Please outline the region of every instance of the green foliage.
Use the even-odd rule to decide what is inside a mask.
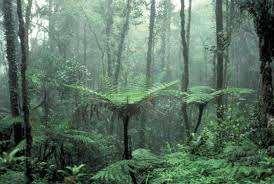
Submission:
[[[151,151],[144,149],[138,149],[133,152],[133,159],[129,161],[125,160],[117,162],[113,164],[112,164],[101,171],[98,172],[93,178],[95,182],[110,184],[129,183],[131,183],[131,179],[129,173],[130,171],[135,173],[135,174],[139,179],[140,180],[145,181],[148,174],[153,170],[162,166],[165,163],[160,158],[155,155],[151,153]]]
[[[56,64],[57,66],[56,79],[59,83],[64,84],[83,84],[89,81],[86,80],[89,80],[91,74],[89,73],[87,68],[78,61],[73,59],[69,59],[71,60],[61,61],[57,61]]]
[[[100,102],[105,104],[108,107],[114,112],[118,114],[119,117],[124,117],[125,115],[130,116],[130,117],[139,113],[143,104],[148,102],[152,99],[162,94],[161,93],[161,92],[172,86],[173,86],[179,82],[177,82],[177,81],[158,85],[154,87],[152,87],[148,89],[143,87],[141,88],[132,88],[120,90],[113,89],[108,92],[104,93],[98,92],[95,91],[82,86],[77,85],[66,85],[68,88],[73,89],[79,92],[80,94],[85,95],[89,97],[89,101],[92,100],[96,100]]]
[[[7,184],[20,184],[25,183],[24,174],[23,172],[7,171],[7,172],[1,175],[0,176],[0,183]]]
[[[26,157],[21,156],[17,156],[19,151],[21,150],[17,148],[16,148],[11,151],[7,153],[8,152],[3,152],[1,157],[0,158],[0,165],[5,167],[9,167],[18,162],[20,162],[26,159],[24,158]]]
[[[184,98],[184,101],[189,104],[196,103],[202,104],[206,104],[214,99],[221,94],[221,91],[216,91],[213,89],[209,87],[205,86],[194,87],[190,89],[188,93],[187,92]]]
[[[17,117],[13,117],[9,115],[7,116],[3,117],[5,118],[0,119],[0,132],[4,132],[11,128],[15,123],[23,122],[23,120],[21,116]]]
[[[238,165],[233,165],[229,163],[222,159],[210,159],[202,157],[198,157],[190,155],[186,152],[178,152],[166,156],[167,163],[166,167],[160,169],[156,169],[153,173],[153,175],[148,183],[153,183],[157,184],[166,183],[172,184],[173,183],[191,183],[195,184],[206,183],[210,184],[229,183],[268,183],[267,181],[272,179],[269,175],[271,176],[271,170],[268,168],[248,166]]]
[[[110,143],[110,141],[111,141],[109,137],[105,137],[101,134],[99,134],[95,132],[90,132],[82,131],[74,129],[66,122],[53,125],[55,124],[51,125],[49,129],[46,130],[48,134],[48,139],[49,139],[56,143],[57,141],[61,143],[62,142],[66,144],[68,149],[67,152],[71,149],[69,145],[71,144],[72,148],[74,147],[73,145],[80,145],[84,147],[90,151],[90,154],[100,155],[102,156],[106,154],[107,156],[111,150],[111,148],[114,152],[114,149]]]
[[[245,163],[251,165],[256,165],[258,161],[257,159],[260,159],[260,157],[263,157],[263,153],[265,156],[266,154],[261,152],[255,144],[248,140],[243,140],[245,141],[237,142],[228,142],[224,148],[223,153],[225,158],[232,162],[236,162],[236,161]]]
[[[133,158],[132,162],[135,164],[132,164],[135,169],[139,171],[143,171],[152,169],[158,167],[163,164],[163,162],[159,157],[154,154],[149,150],[145,149],[138,149],[134,151],[133,152]]]
[[[95,176],[93,176],[94,183],[111,184],[130,183],[131,183],[131,179],[129,173],[129,172],[131,169],[129,166],[129,161],[125,160],[121,160],[123,161],[119,161],[113,164],[112,164],[101,171],[97,172]]]
[[[172,96],[183,99],[183,101],[189,104],[206,104],[212,101],[217,97],[222,95],[225,96],[231,96],[238,97],[238,98],[243,95],[250,94],[254,92],[253,90],[245,88],[237,88],[227,87],[226,89],[220,90],[216,90],[208,86],[194,86],[196,87],[191,87],[187,92],[183,92],[176,90],[168,90],[167,93]]]
[[[130,88],[116,91],[115,89],[110,89],[108,93],[103,93],[97,92],[82,86],[68,85],[67,87],[80,91],[82,94],[86,94],[94,96],[94,98],[110,103],[115,106],[121,106],[134,104],[138,104],[146,100],[147,99],[152,98],[160,94],[162,90],[164,90],[178,83],[177,81],[173,82],[158,85],[154,87],[148,89],[144,87],[138,88]]]
[[[79,181],[81,177],[82,177],[86,175],[84,171],[84,169],[85,165],[83,164],[82,164],[78,166],[77,165],[71,166],[73,167],[68,166],[63,170],[58,170],[58,174],[59,172],[62,176],[63,175],[65,183],[77,183],[77,181]]]
[[[208,86],[197,86],[189,89],[188,93],[186,93],[184,99],[188,104],[195,103],[206,104],[211,101],[215,99],[217,97],[221,95],[237,96],[238,97],[242,95],[249,94],[253,93],[254,91],[250,89],[242,88],[233,88],[229,87],[225,89],[221,90],[216,90]]]

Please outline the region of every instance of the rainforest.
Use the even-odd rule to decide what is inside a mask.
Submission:
[[[274,26],[274,0],[0,0],[0,184],[274,184],[274,98],[273,94]]]

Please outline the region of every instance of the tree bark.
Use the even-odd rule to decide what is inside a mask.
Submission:
[[[124,158],[125,160],[129,160],[133,158],[132,157],[131,150],[129,144],[130,140],[128,139],[130,139],[128,134],[129,124],[130,118],[127,116],[123,118],[123,129],[124,133],[123,131],[124,135]]]
[[[118,51],[117,58],[115,65],[116,65],[115,69],[114,80],[114,86],[118,87],[118,81],[120,73],[121,67],[122,54],[123,54],[125,40],[129,29],[130,14],[132,9],[132,0],[127,0],[127,4],[125,10],[125,15],[126,19],[123,26],[120,37],[120,42],[118,47]]]
[[[87,23],[84,23],[84,35],[83,42],[84,56],[83,58],[84,64],[87,68],[87,43],[88,45],[87,40]]]
[[[8,64],[9,88],[10,98],[10,103],[11,113],[12,117],[16,118],[20,116],[19,107],[18,83],[18,78],[17,74],[18,70],[16,60],[16,41],[17,37],[15,27],[15,20],[13,12],[13,1],[11,0],[4,0],[3,3],[4,25],[5,29],[6,49],[7,58]],[[18,144],[23,138],[23,133],[22,126],[20,122],[13,122],[15,123],[13,127],[14,140],[15,144]]]
[[[223,55],[224,57],[223,48],[223,30],[224,32],[223,23],[223,7],[222,0],[216,0],[216,32],[217,56],[217,88],[218,90],[222,90],[224,86],[224,80],[223,82],[224,74],[224,66],[223,59],[224,61]],[[224,97],[220,96],[218,97],[217,98],[217,118],[219,119],[223,119],[223,98]]]
[[[188,53],[190,49],[190,41],[191,35],[190,37],[191,33],[191,27],[192,13],[192,0],[189,0],[188,16],[187,31],[186,38],[188,49]]]
[[[22,99],[23,103],[24,123],[25,127],[26,145],[25,155],[26,157],[26,169],[25,173],[26,179],[26,183],[32,183],[33,177],[32,177],[31,156],[32,140],[31,127],[29,115],[29,103],[28,86],[27,73],[26,75],[29,58],[29,51],[28,34],[28,30],[30,22],[30,17],[32,4],[32,0],[29,0],[28,2],[26,18],[26,24],[24,21],[22,10],[22,4],[21,0],[17,0],[17,11],[19,23],[19,35],[21,46],[21,67],[22,89]]]
[[[124,118],[123,116],[123,123],[124,145],[124,154],[123,156],[125,160],[131,160],[132,158],[132,149],[130,145],[131,140],[129,134],[128,136],[128,132],[129,126],[130,118],[127,114]],[[131,176],[132,182],[133,184],[137,184],[137,180],[133,171],[130,170],[129,172],[130,178]],[[130,165],[129,166],[132,170],[132,166]]]
[[[167,82],[169,80],[170,76],[170,62],[169,64],[170,56],[170,31],[172,7],[171,1],[169,0],[165,0],[164,3],[164,19],[162,24],[161,43],[161,64],[160,71],[164,71],[165,73],[164,77],[163,78],[163,82]]]
[[[236,0],[237,5],[239,5],[241,9],[245,9],[249,11],[253,16],[254,21],[257,34],[259,38],[259,48],[261,65],[260,69],[261,75],[261,94],[262,112],[263,118],[261,124],[261,128],[265,128],[267,131],[269,139],[264,142],[264,146],[269,147],[269,150],[273,150],[274,140],[274,118],[273,95],[272,72],[271,64],[274,56],[274,39],[273,35],[274,29],[274,15],[273,11],[274,5],[274,1],[263,0],[259,1],[247,1],[241,2],[243,1]]]
[[[194,133],[197,133],[202,121],[203,111],[204,113],[205,104],[199,104],[199,113],[197,123],[195,129],[194,128]]]
[[[146,75],[146,83],[147,87],[150,87],[152,84],[152,63],[153,53],[154,35],[155,18],[156,14],[156,4],[155,0],[151,0],[150,14],[149,31],[148,43],[147,58]]]
[[[107,12],[106,29],[106,45],[107,63],[107,71],[109,79],[113,78],[112,77],[113,72],[112,69],[113,66],[111,48],[111,43],[112,35],[111,37],[113,25],[113,0],[107,0]]]
[[[272,69],[271,64],[273,59],[274,53],[274,40],[273,36],[274,28],[274,16],[269,13],[270,6],[269,8],[267,4],[262,4],[260,11],[262,12],[260,17],[259,15],[255,21],[256,28],[259,39],[260,58],[261,64],[261,92],[263,108],[262,111],[264,116],[262,122],[262,127],[266,127],[269,135],[269,141],[268,139],[264,146],[274,146],[274,115],[273,98]]]
[[[181,9],[180,13],[181,21],[181,40],[183,56],[184,74],[183,72],[181,83],[181,88],[182,92],[187,92],[189,84],[189,56],[187,40],[186,36],[185,23],[185,0],[181,0]],[[190,136],[190,126],[188,118],[187,109],[187,104],[183,102],[181,108],[185,125],[185,127],[186,137],[189,138]]]
[[[149,29],[148,46],[147,53],[147,57],[146,76],[146,87],[149,88],[151,87],[152,83],[152,63],[154,52],[153,53],[154,41],[154,30],[155,26],[156,8],[156,4],[155,0],[151,0],[150,14]],[[142,118],[141,118],[139,134],[140,136],[140,142],[139,146],[140,148],[144,148],[145,146],[145,140],[146,142],[145,136],[146,118],[146,113],[144,113]]]

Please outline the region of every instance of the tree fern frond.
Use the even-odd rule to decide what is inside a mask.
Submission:
[[[152,98],[150,97],[155,97],[160,94],[160,92],[178,83],[177,81],[173,82],[172,82],[155,86],[149,89],[140,88],[128,89],[119,90],[114,92],[111,91],[104,93],[94,91],[82,86],[72,85],[66,85],[66,87],[68,87],[72,89],[77,90],[81,93],[88,96],[90,95],[97,100],[98,100],[108,105],[113,112],[117,112],[120,117],[126,115],[126,114],[131,116],[139,112],[141,105],[139,105],[148,99]]]
[[[224,95],[225,94],[234,95],[239,95],[250,94],[254,93],[254,90],[246,88],[241,88],[229,87],[223,90]]]
[[[199,86],[191,88],[190,88],[188,92],[187,93],[183,95],[183,99],[185,102],[189,104],[194,103],[201,103],[205,104],[213,100],[217,97],[221,95],[234,95],[238,96],[246,94],[250,94],[254,92],[253,90],[244,88],[237,88],[229,87],[225,89],[221,90],[216,90],[210,87],[206,86]]]

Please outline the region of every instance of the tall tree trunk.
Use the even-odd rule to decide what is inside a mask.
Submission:
[[[123,126],[124,134],[123,132],[124,136],[124,159],[129,160],[132,158],[131,148],[130,147],[130,143],[129,145],[130,139],[128,134],[129,124],[130,118],[127,116],[123,118]]]
[[[223,89],[224,85],[224,80],[223,82],[224,74],[224,66],[223,59],[224,61],[223,54],[224,56],[223,49],[223,30],[224,32],[223,23],[223,9],[222,0],[216,0],[216,35],[217,53],[217,89],[219,90]],[[220,96],[218,97],[217,98],[217,115],[218,119],[223,119],[223,98],[224,97]]]
[[[112,36],[113,20],[113,0],[107,0],[107,12],[106,29],[106,45],[107,63],[107,73],[110,80],[112,77],[113,72],[112,70],[113,64],[112,60],[111,45]]]
[[[10,103],[11,113],[12,117],[16,118],[20,116],[19,107],[18,83],[18,79],[17,72],[18,72],[16,60],[16,41],[17,37],[15,27],[15,21],[13,8],[13,1],[11,0],[4,0],[3,3],[4,25],[5,29],[6,49],[7,58],[8,64],[9,88],[10,98]],[[13,128],[14,140],[15,144],[18,144],[23,138],[22,126],[20,122],[13,122],[15,123]]]
[[[115,65],[116,65],[115,69],[114,80],[114,86],[118,87],[118,81],[120,73],[121,67],[122,54],[123,54],[124,47],[126,36],[128,32],[129,28],[130,14],[132,10],[132,0],[127,0],[127,4],[124,10],[125,11],[125,15],[126,19],[123,26],[120,37],[120,42],[118,47],[118,51],[117,58]]]
[[[45,76],[43,79],[42,89],[43,105],[43,116],[42,120],[46,126],[47,126],[50,120],[51,108],[51,102],[53,97],[51,95],[51,91],[47,78],[51,77],[50,76],[50,73],[52,68],[52,64],[51,63],[47,63],[49,64],[44,68]],[[53,55],[56,53],[56,49],[54,41],[55,27],[54,23],[53,14],[55,10],[55,5],[53,0],[48,0],[48,35],[49,49],[52,55]]]
[[[204,109],[206,106],[206,104],[200,104],[198,105],[199,109],[199,113],[197,123],[194,130],[194,133],[197,133],[202,121],[202,117],[203,115]]]
[[[171,68],[170,64],[171,65],[170,61],[171,57],[170,52],[171,49],[170,48],[171,44],[170,46],[171,32],[171,20],[172,8],[172,4],[170,0],[168,0],[168,7],[169,5],[168,13],[169,11],[167,22],[167,30],[166,34],[167,34],[166,48],[167,46],[166,51],[166,62],[167,60],[166,66],[166,70],[165,81],[169,81],[170,80],[172,71],[171,72]]]
[[[50,51],[53,52],[53,55],[55,51],[54,44],[54,37],[53,39],[54,35],[53,37],[54,33],[54,25],[53,16],[53,12],[52,12],[54,8],[54,4],[53,0],[48,0],[48,12],[49,10],[48,19],[48,36]]]
[[[191,35],[190,37],[191,33],[191,28],[192,12],[192,0],[189,0],[188,16],[187,29],[186,38],[188,50],[188,54],[189,53],[190,47],[190,41]]]
[[[182,92],[187,92],[189,84],[189,58],[188,45],[186,36],[185,23],[185,0],[181,0],[181,9],[180,13],[181,21],[181,42],[182,46],[183,58],[184,72],[182,76],[181,84],[181,88]],[[189,138],[190,136],[190,126],[188,118],[187,109],[187,105],[186,103],[182,103],[181,111],[182,111],[185,127],[186,137]]]
[[[156,4],[155,0],[151,0],[150,14],[149,29],[148,45],[147,56],[146,76],[146,83],[147,87],[150,87],[152,84],[152,63],[153,53],[154,35],[155,18],[156,14]]]
[[[165,73],[164,78],[163,76],[163,81],[168,81],[170,72],[169,60],[170,58],[170,47],[169,49],[170,43],[170,29],[171,21],[172,5],[170,0],[166,0],[162,3],[164,3],[164,16],[161,31],[162,29],[161,38],[161,62],[160,71],[164,71]]]
[[[24,123],[25,127],[26,143],[26,148],[25,152],[26,160],[26,169],[25,174],[27,181],[27,183],[32,183],[33,178],[32,175],[31,158],[32,138],[30,121],[29,114],[29,102],[28,87],[27,72],[27,68],[29,60],[29,50],[28,31],[30,23],[31,10],[32,4],[32,0],[29,0],[28,3],[26,15],[26,24],[24,21],[22,10],[22,4],[21,0],[17,0],[17,11],[19,23],[19,34],[21,46],[21,67],[22,89],[22,99],[23,103]]]
[[[156,4],[155,0],[151,0],[150,14],[149,29],[148,46],[147,53],[147,57],[146,76],[146,86],[147,88],[151,87],[152,83],[152,60],[154,53],[153,54],[154,36],[155,21],[156,13]],[[141,118],[139,134],[140,134],[140,147],[143,148],[145,147],[145,140],[146,142],[145,136],[146,118],[146,113],[144,113],[142,118]]]
[[[269,9],[271,9],[267,3],[261,5],[261,9],[262,15],[257,17],[255,21],[257,32],[259,39],[260,58],[261,64],[261,81],[262,101],[263,107],[262,111],[264,115],[262,126],[267,128],[269,135],[269,140],[264,144],[267,146],[272,146],[272,156],[274,156],[274,152],[273,148],[274,142],[274,118],[273,95],[272,72],[271,62],[272,63],[274,55],[274,40],[273,36],[274,26],[274,15],[269,14]],[[274,2],[272,6],[274,6]]]
[[[124,118],[123,116],[123,127],[124,143],[124,154],[123,156],[125,160],[131,160],[132,158],[132,152],[131,143],[130,145],[131,139],[129,135],[128,136],[128,132],[129,126],[130,118],[129,116],[125,116]],[[137,180],[133,171],[129,171],[129,174],[132,180],[132,182],[133,184],[137,184]],[[130,164],[129,167],[131,168]]]
[[[274,118],[273,95],[272,72],[271,62],[272,63],[274,55],[274,37],[272,36],[274,31],[274,15],[273,11],[274,7],[274,1],[265,0],[257,1],[250,1],[244,2],[237,0],[235,1],[241,8],[249,10],[253,17],[256,29],[257,34],[259,38],[259,48],[261,65],[260,69],[261,75],[261,90],[262,116],[263,114],[262,124],[260,128],[267,129],[268,134],[268,140],[264,140],[264,146],[269,146],[271,156],[274,156]]]
[[[87,23],[84,23],[84,36],[83,41],[84,55],[83,59],[84,63],[84,64],[87,68]]]

